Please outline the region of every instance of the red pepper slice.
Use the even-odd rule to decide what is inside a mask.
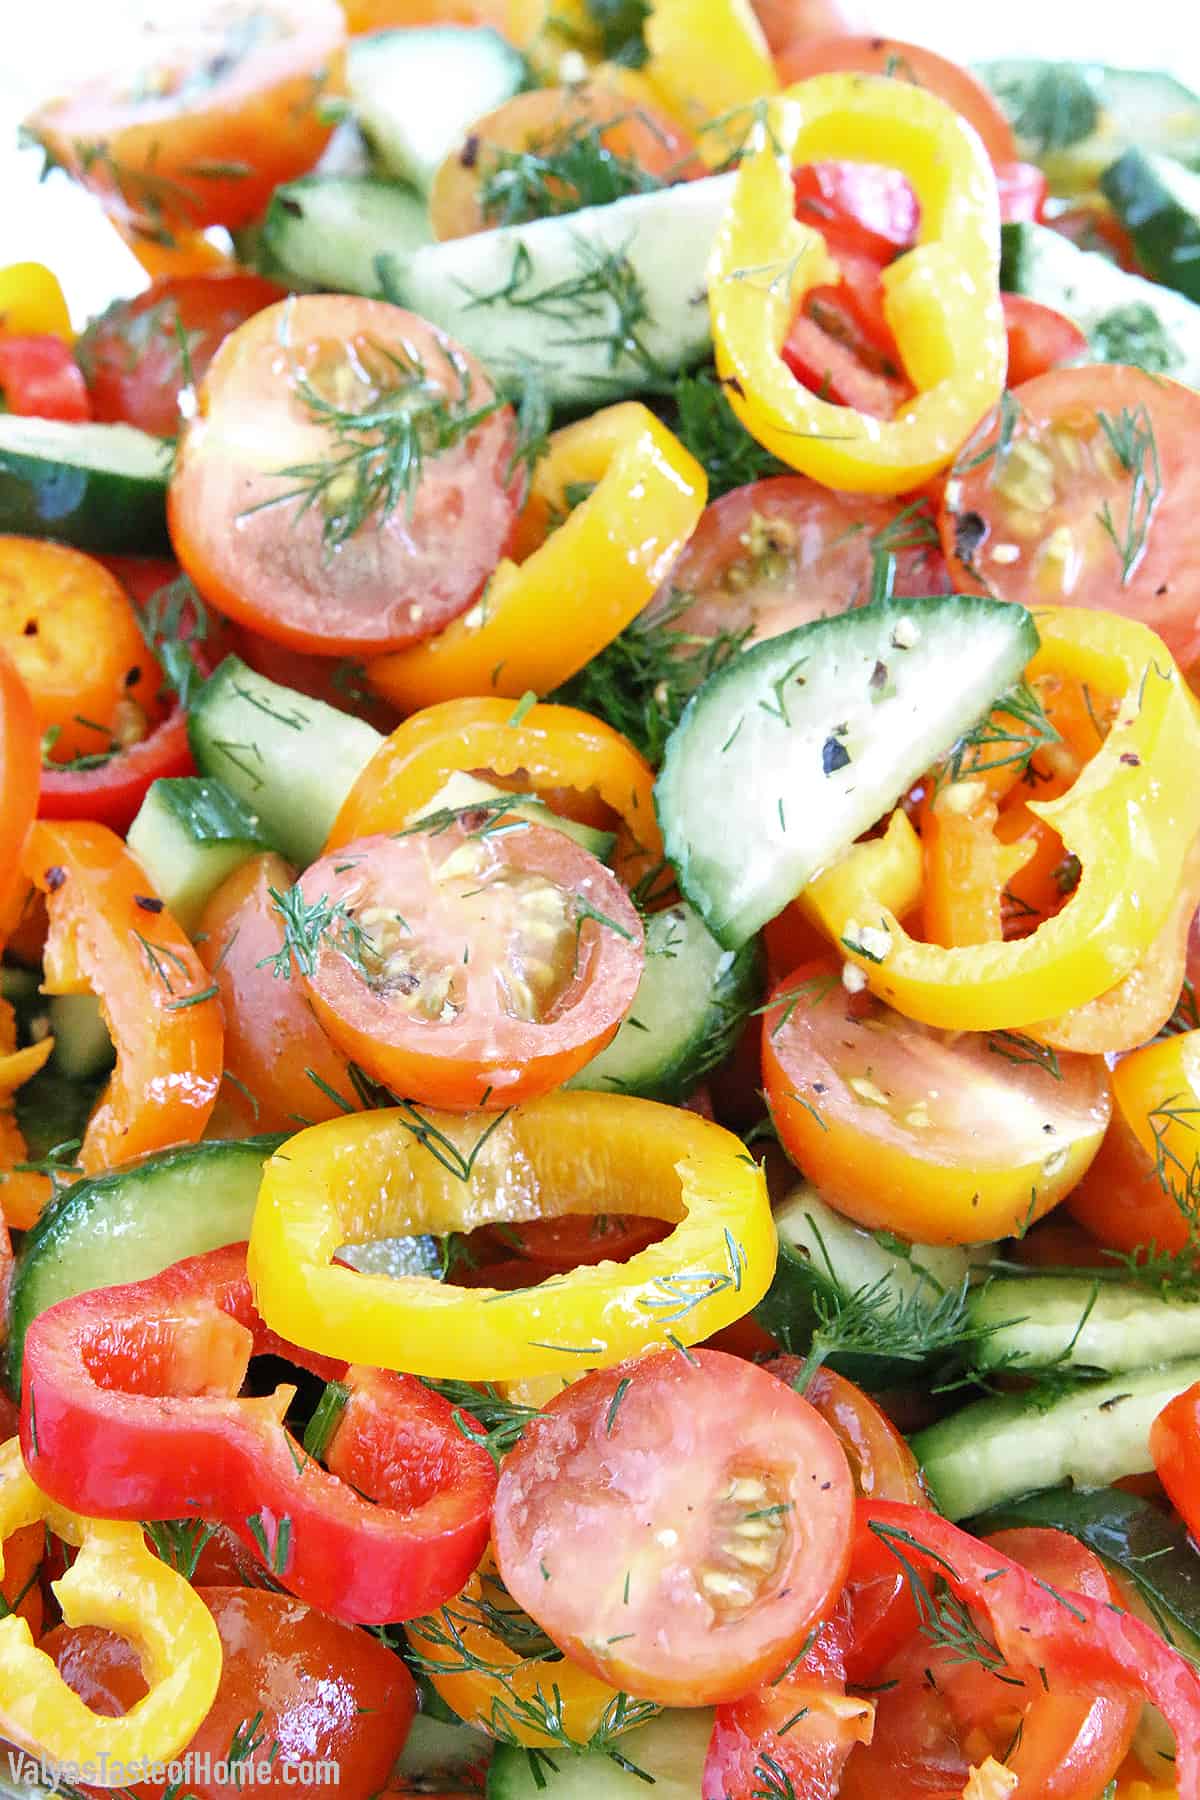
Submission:
[[[37,814],[43,819],[92,821],[124,834],[136,815],[150,785],[159,778],[195,774],[195,767],[189,747],[185,712],[178,706],[141,741],[117,752],[107,763],[91,769],[42,767]]]
[[[0,397],[4,409],[15,415],[82,423],[91,418],[91,407],[84,379],[70,348],[62,339],[52,334],[0,335]]]
[[[336,1363],[284,1343],[265,1326],[254,1305],[242,1244],[183,1261],[150,1280],[77,1296],[48,1309],[30,1326],[25,1345],[20,1438],[27,1467],[43,1491],[90,1517],[151,1520],[196,1516],[229,1526],[284,1587],[309,1603],[349,1623],[394,1623],[435,1609],[461,1590],[486,1546],[497,1471],[487,1450],[463,1436],[451,1405],[410,1375]],[[336,1382],[326,1467],[292,1440],[282,1421],[295,1391],[286,1386],[263,1398],[238,1398],[251,1355],[276,1354]]]
[[[1174,1771],[1179,1800],[1200,1800],[1200,1674],[1152,1628],[1112,1604],[1074,1593],[1064,1595],[989,1544],[985,1544],[930,1511],[902,1503],[858,1501],[858,1519],[877,1539],[881,1566],[893,1559],[929,1586],[941,1577],[958,1599],[987,1618],[1000,1653],[1016,1673],[1026,1673],[1051,1685],[1057,1680],[1085,1693],[1102,1686],[1124,1688],[1160,1710],[1176,1735],[1177,1755]]]

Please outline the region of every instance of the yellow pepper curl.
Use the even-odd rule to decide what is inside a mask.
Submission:
[[[0,1733],[49,1763],[95,1764],[87,1782],[100,1787],[125,1785],[125,1774],[112,1766],[170,1761],[191,1740],[212,1705],[221,1675],[222,1647],[214,1618],[186,1580],[148,1550],[140,1524],[86,1519],[59,1506],[37,1487],[24,1468],[17,1438],[0,1447],[0,1543],[25,1526],[41,1522],[80,1551],[68,1570],[53,1584],[66,1624],[104,1627],[138,1644],[149,1692],[121,1717],[106,1717],[92,1711],[64,1681],[51,1657],[34,1645],[27,1623],[14,1613],[0,1621]]]
[[[947,466],[1002,392],[1008,360],[999,291],[999,208],[994,174],[978,135],[950,106],[925,89],[862,74],[828,74],[797,84],[768,107],[757,150],[741,165],[733,200],[714,245],[709,271],[709,298],[718,369],[735,412],[754,437],[792,467],[834,489],[895,494],[910,490]],[[791,167],[827,158],[887,162],[906,174],[917,194],[921,215],[917,245],[883,271],[884,311],[918,395],[889,422],[820,399],[794,378],[780,354],[797,307],[808,290],[841,279],[820,232],[795,220]]]

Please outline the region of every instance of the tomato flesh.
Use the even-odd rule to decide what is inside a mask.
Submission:
[[[1052,370],[1014,390],[1011,430],[994,423],[972,443],[947,483],[939,525],[950,566],[965,582],[981,582],[996,596],[1029,606],[1074,605],[1104,609],[1140,619],[1159,634],[1184,667],[1200,655],[1200,607],[1189,571],[1200,555],[1200,471],[1190,448],[1200,427],[1200,394],[1179,383],[1122,364]]]
[[[505,1587],[571,1658],[621,1689],[666,1704],[694,1705],[737,1699],[780,1670],[839,1592],[849,1553],[853,1490],[847,1461],[833,1432],[807,1402],[762,1369],[717,1351],[659,1352],[585,1377],[549,1403],[502,1466],[493,1519],[494,1546]]]
[[[514,463],[515,423],[475,359],[422,320],[387,303],[342,296],[303,296],[260,312],[224,339],[199,389],[198,415],[185,430],[169,492],[169,521],[176,553],[206,599],[235,619],[286,645],[333,655],[388,651],[434,634],[471,604],[508,548],[521,484]]]
[[[299,890],[309,906],[325,901],[345,913],[340,933],[326,934],[306,986],[318,1018],[336,1045],[397,1093],[444,1107],[504,1106],[558,1086],[607,1042],[632,1002],[643,965],[643,932],[636,912],[614,875],[559,830],[517,821],[488,824],[471,815],[441,831],[361,838],[324,857],[303,876]]]

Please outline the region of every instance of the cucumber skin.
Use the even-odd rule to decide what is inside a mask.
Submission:
[[[1132,238],[1142,266],[1153,279],[1200,304],[1200,215],[1190,212],[1159,178],[1151,160],[1135,149],[1129,149],[1101,176],[1100,187]],[[1200,185],[1193,171],[1189,178]]]
[[[1096,1371],[1117,1374],[1168,1361],[1200,1356],[1200,1303],[1172,1300],[1110,1280],[1090,1280],[1086,1275],[1059,1277],[1049,1275],[997,1276],[975,1291],[969,1303],[973,1323],[989,1330],[977,1343],[973,1359],[977,1367]]]
[[[172,554],[166,519],[166,478],[161,486],[105,471],[55,463],[17,451],[0,449],[0,532],[56,540],[88,552],[111,553],[126,552]]]

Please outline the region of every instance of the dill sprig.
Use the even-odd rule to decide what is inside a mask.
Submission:
[[[137,622],[146,645],[158,663],[168,690],[177,696],[180,706],[186,710],[205,677],[196,662],[195,647],[207,641],[210,625],[207,610],[195,586],[187,576],[182,576],[154,592],[144,606],[136,610]]]
[[[1200,1029],[1200,1005],[1195,986],[1190,979],[1185,978],[1175,1007],[1170,1017],[1156,1035],[1156,1040]]]
[[[476,1385],[460,1380],[427,1378],[423,1384],[450,1402],[454,1408],[453,1421],[460,1434],[472,1442],[486,1449],[496,1463],[519,1441],[526,1427],[538,1414],[538,1408],[506,1400],[493,1384]]]
[[[949,754],[938,777],[939,784],[961,781],[992,770],[1016,765],[1021,779],[1028,780],[1036,775],[1032,761],[1038,753],[1059,742],[1060,737],[1035,690],[1023,680],[997,700],[981,723],[960,739]]]
[[[1062,1072],[1057,1054],[1053,1048],[1017,1031],[1009,1030],[996,1030],[986,1035],[987,1047],[990,1053],[997,1054],[1013,1064],[1030,1064],[1042,1068],[1055,1080],[1062,1080]]]
[[[667,182],[604,145],[604,135],[631,116],[627,111],[600,123],[566,119],[560,129],[520,152],[484,144],[477,153],[482,175],[478,198],[485,221],[491,226],[509,226],[544,217],[561,216],[591,206],[610,203],[629,196],[660,190]]]
[[[703,466],[709,478],[709,502],[731,490],[765,478],[792,473],[786,465],[759,444],[741,424],[731,408],[722,383],[712,365],[677,377],[672,395],[673,415],[669,421],[681,441]]]
[[[310,462],[290,465],[275,472],[278,477],[298,484],[248,509],[245,516],[290,502],[298,502],[300,515],[319,505],[324,513],[323,542],[329,552],[344,544],[370,520],[385,521],[404,503],[410,515],[427,461],[459,444],[505,403],[498,395],[477,405],[472,405],[472,375],[466,360],[450,346],[443,353],[458,391],[451,391],[448,380],[431,377],[415,351],[372,343],[373,378],[358,403],[341,403],[320,392],[301,369],[292,369],[292,382],[313,423],[330,432],[333,453]]]
[[[194,1579],[201,1554],[218,1529],[216,1525],[196,1519],[145,1521],[143,1528],[149,1538],[158,1557],[190,1582]]]
[[[1156,439],[1151,418],[1144,404],[1134,409],[1124,408],[1115,416],[1100,410],[1097,417],[1108,443],[1121,467],[1130,480],[1130,490],[1123,527],[1115,522],[1110,504],[1106,499],[1096,517],[1113,544],[1121,564],[1121,585],[1127,585],[1141,559],[1153,514],[1162,491],[1162,480]]]
[[[650,0],[585,0],[586,11],[596,31],[604,60],[634,69],[645,66],[649,54],[643,31],[651,10]]]
[[[364,952],[370,948],[370,938],[351,916],[343,901],[334,903],[324,894],[310,903],[298,884],[285,892],[269,886],[268,893],[273,909],[283,924],[282,946],[276,953],[261,960],[258,967],[269,966],[276,979],[290,980],[293,968],[309,978],[314,974],[322,945],[327,944],[365,973]]]
[[[921,1632],[933,1645],[947,1652],[954,1661],[975,1664],[1000,1681],[1017,1688],[1024,1685],[1020,1677],[1008,1672],[1007,1662],[994,1640],[985,1633],[967,1607],[953,1594],[945,1575],[957,1576],[953,1566],[907,1531],[873,1519],[868,1527],[902,1567],[916,1610]],[[911,1558],[914,1551],[947,1573],[936,1573],[931,1585]]]

